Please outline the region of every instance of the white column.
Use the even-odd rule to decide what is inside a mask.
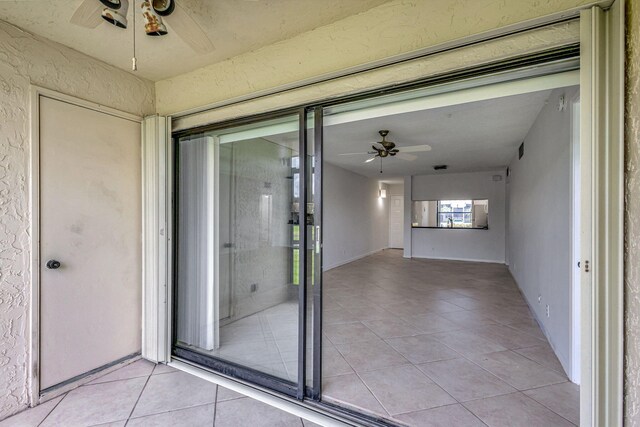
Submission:
[[[168,132],[170,127],[167,118],[155,115],[143,119],[142,134],[142,193],[143,197],[142,240],[143,261],[142,278],[142,357],[155,362],[167,362],[169,349],[168,312],[168,254],[170,233],[168,227],[168,206],[169,158]]]
[[[412,176],[405,176],[404,179],[404,252],[403,254],[404,258],[411,258],[412,256],[412,183]]]

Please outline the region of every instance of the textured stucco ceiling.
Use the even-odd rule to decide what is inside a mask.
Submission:
[[[138,75],[156,81],[183,73],[245,53],[364,11],[381,4],[388,0],[176,0],[188,11],[214,44],[216,50],[207,54],[198,54],[171,31],[170,16],[166,21],[169,31],[168,35],[161,37],[149,37],[144,34],[144,27],[140,17],[136,19]],[[103,23],[93,30],[71,24],[69,20],[81,0],[0,0],[0,18],[28,31],[65,45],[125,70],[130,70],[132,53],[132,25],[125,31]],[[128,16],[130,24],[134,8],[130,6]]]

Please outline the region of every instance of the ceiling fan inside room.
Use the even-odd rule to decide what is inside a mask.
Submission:
[[[431,150],[431,146],[426,144],[403,147],[397,147],[395,143],[386,139],[390,131],[388,130],[382,130],[378,131],[383,140],[374,143],[372,146],[373,151],[353,153],[343,153],[339,155],[373,155],[363,162],[368,163],[373,162],[376,158],[380,158],[381,162],[383,158],[394,157],[407,161],[413,161],[417,159],[416,155],[407,153],[425,152]],[[382,174],[382,166],[380,171]]]
[[[133,7],[133,26],[135,30],[136,12],[139,13],[144,23],[146,36],[163,36],[169,33],[169,29],[177,35],[195,51],[202,54],[210,53],[214,50],[213,44],[204,32],[187,11],[177,0],[83,0],[71,17],[70,22],[76,25],[91,29],[98,27],[101,23],[106,22],[122,29],[128,29],[128,21],[127,16],[130,1]],[[137,68],[135,54],[135,32],[132,32],[134,54],[132,60],[134,72]],[[164,23],[165,18],[169,27]]]

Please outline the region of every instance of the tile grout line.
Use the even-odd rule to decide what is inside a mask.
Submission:
[[[533,400],[547,409],[564,419],[574,425],[575,425],[573,422],[561,414],[560,414],[551,408],[546,405],[542,402],[539,401],[533,397],[526,394],[525,391],[528,391],[540,389],[546,387],[562,384],[565,384],[563,383],[557,383],[559,384],[554,384],[542,386],[540,387],[536,387],[522,391],[522,394],[529,398]]]
[[[472,360],[466,359],[463,355],[461,359],[467,360],[498,380],[508,386],[515,390],[490,396],[480,397],[463,401],[451,396],[458,403],[462,405],[465,403],[479,400],[501,396],[521,391],[516,388],[507,382],[498,377],[494,374],[488,371],[483,367],[476,364]],[[436,384],[440,387],[446,392],[446,389],[441,385],[440,385],[436,379],[432,378],[425,372],[417,366],[415,367],[419,370]],[[457,360],[455,359],[446,359],[438,361],[431,362],[427,362],[422,365],[425,365],[431,363],[443,362],[444,361]]]
[[[485,426],[489,427],[487,426],[490,426],[482,420],[479,416],[472,411],[462,403],[459,403],[459,404],[481,423]]]
[[[445,408],[446,407],[459,405],[461,406],[473,416],[481,422],[484,426],[489,426],[481,420],[477,415],[464,406],[462,402],[461,402],[454,398],[454,400],[456,400],[456,403],[447,404],[425,409],[414,411],[412,411],[396,414],[396,416],[401,416],[423,411],[429,411],[433,409]]]
[[[55,405],[54,406],[38,424],[37,426],[39,427],[50,415],[60,404],[66,397],[69,393],[70,392],[66,392],[62,397],[59,402]]]
[[[536,347],[537,346],[530,346],[528,347],[523,347],[515,349],[512,350],[512,351],[525,358],[545,368],[557,373],[566,377],[566,373],[565,372],[561,372],[557,370],[544,365],[537,361],[531,358],[524,354],[522,354],[517,350],[521,350],[529,348]],[[571,382],[569,378],[567,377],[567,381]]]
[[[212,427],[215,427],[216,419],[217,412],[218,400],[219,395],[220,387],[217,383],[216,385],[215,392],[214,407],[212,425]]]
[[[208,403],[201,403],[196,405],[167,410],[163,410],[159,412],[156,412],[143,415],[128,419],[127,421],[135,420],[145,418],[172,413],[201,407],[205,406],[214,405],[216,402],[210,402]],[[96,427],[95,425],[91,427]],[[98,424],[101,425],[103,424]]]
[[[356,376],[371,395],[378,403],[381,407],[387,414],[390,418],[391,416],[388,411],[385,407],[378,399],[375,395],[366,384],[355,369],[354,368],[351,363],[349,363],[342,353],[336,348],[335,348],[336,350],[344,360],[351,369]],[[351,375],[351,373],[347,373],[349,374],[338,375],[340,376],[347,375]],[[348,406],[348,402],[344,402],[347,404]],[[335,347],[335,343],[334,346]]]
[[[138,375],[130,377],[111,380],[97,383],[90,383],[84,384],[78,387],[88,387],[116,382],[133,379],[141,378],[151,376],[151,374],[146,374],[144,375]],[[154,375],[162,375],[167,374],[173,372],[166,372],[164,373],[159,373]]]
[[[155,365],[151,373],[147,378],[144,385],[143,386],[137,399],[133,406],[125,423],[125,427],[129,422],[134,411],[150,379],[157,366],[157,364]]]
[[[387,414],[389,418],[393,418],[391,414],[384,404],[380,401],[376,395],[366,383],[359,373],[354,369],[355,374],[357,377],[362,383],[367,390],[383,409]]]
[[[556,415],[570,423],[570,424],[575,425],[574,423],[569,420],[565,417],[559,414],[553,410],[542,403],[537,401],[537,400],[525,394],[524,391],[518,390],[517,391],[517,392],[505,394],[504,395],[494,396],[492,397],[499,397],[508,395],[513,394],[519,394],[523,396],[532,400],[537,403],[541,406],[548,410],[552,413]],[[463,403],[461,403],[468,411],[475,415],[475,413]],[[464,403],[474,402],[473,401],[483,400],[481,399],[477,399],[470,401]],[[545,387],[547,386],[542,386]]]

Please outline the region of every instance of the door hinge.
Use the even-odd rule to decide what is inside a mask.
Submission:
[[[589,266],[589,261],[587,260],[585,260],[585,272],[589,272],[590,271]]]

